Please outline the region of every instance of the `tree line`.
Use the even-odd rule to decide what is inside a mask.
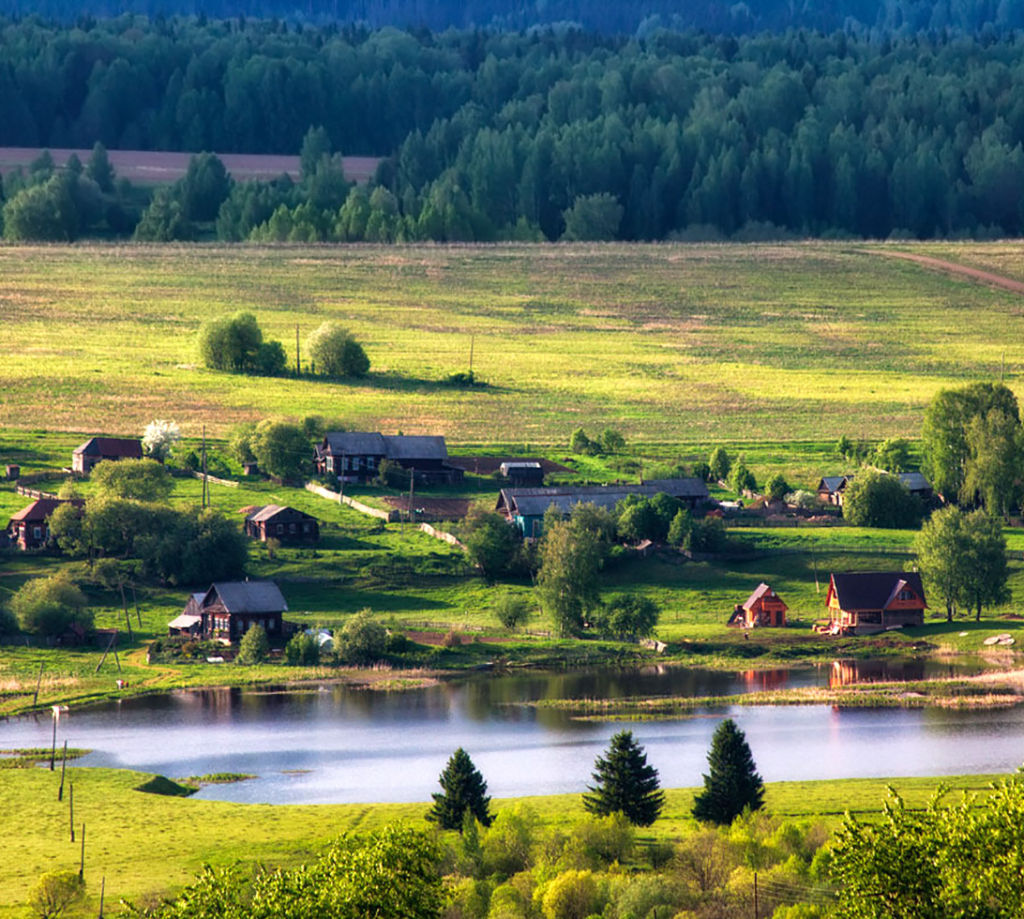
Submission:
[[[220,239],[324,241],[754,238],[785,235],[942,237],[1020,235],[1024,227],[1024,41],[1017,35],[954,35],[944,30],[878,40],[853,34],[799,31],[736,37],[656,29],[642,36],[611,36],[569,28],[525,32],[289,27],[269,21],[146,20],[124,16],[71,29],[33,19],[5,23],[0,56],[0,145],[68,146],[295,154],[309,141],[302,182],[211,183],[205,206],[192,209],[174,193],[157,194],[153,223],[140,238],[189,238],[186,227],[161,236],[159,226],[175,224],[174,203],[187,223],[215,222]],[[350,187],[333,152],[385,156],[371,187]]]

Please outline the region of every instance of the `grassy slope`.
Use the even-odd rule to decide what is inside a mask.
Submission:
[[[612,422],[632,438],[665,443],[835,439],[841,432],[868,438],[917,432],[922,407],[938,386],[998,373],[1004,349],[1013,364],[1023,332],[1009,321],[1020,297],[870,254],[870,247],[815,243],[793,245],[332,248],[106,247],[0,248],[0,334],[6,357],[0,372],[0,424],[11,427],[130,433],[155,417],[173,417],[195,435],[203,422],[215,433],[234,421],[277,413],[342,415],[351,426],[448,434],[452,441],[559,443],[578,422],[596,430]],[[365,342],[376,369],[368,381],[352,384],[243,378],[195,368],[194,333],[204,318],[241,308],[255,310],[266,331],[294,355],[295,324],[307,335],[324,318],[341,318]],[[475,336],[474,370],[493,387],[466,393],[437,386],[436,380],[467,365],[471,336]],[[961,249],[965,258],[987,257],[981,244]]]
[[[203,863],[225,865],[239,860],[282,865],[310,857],[324,841],[342,832],[371,830],[398,818],[423,825],[424,804],[290,806],[246,805],[144,794],[134,790],[149,776],[120,770],[69,768],[69,779],[75,783],[75,823],[86,822],[86,877],[93,895],[97,894],[101,876],[106,876],[107,909],[122,896],[137,901],[181,887]],[[6,843],[0,865],[0,917],[17,916],[31,883],[44,871],[78,867],[80,836],[74,845],[69,840],[67,790],[63,804],[56,800],[60,774],[34,769],[0,769],[0,811]],[[879,812],[886,784],[882,779],[769,784],[766,806],[777,814],[803,818],[834,818],[845,811],[867,814]],[[677,839],[689,832],[693,789],[670,790],[664,817],[642,835],[646,838]],[[546,826],[564,826],[584,815],[578,794],[525,799]],[[895,782],[910,804],[921,806],[938,786],[936,779],[900,779]],[[945,780],[954,789],[984,790],[991,777],[971,776]],[[495,801],[496,810],[513,802]]]

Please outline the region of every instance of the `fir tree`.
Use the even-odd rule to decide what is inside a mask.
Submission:
[[[757,810],[763,806],[764,786],[743,733],[732,719],[725,719],[715,731],[708,756],[709,774],[704,775],[704,790],[696,796],[692,813],[697,820],[728,826],[746,808]]]
[[[467,753],[460,747],[454,752],[438,780],[444,792],[432,794],[435,803],[427,815],[427,819],[436,822],[443,829],[457,829],[461,831],[467,810],[484,826],[489,826],[492,820],[489,810],[490,797],[486,795],[487,785]]]
[[[251,665],[260,663],[269,657],[270,650],[267,635],[262,625],[257,624],[250,627],[240,641],[239,650],[235,661],[240,664]]]
[[[650,826],[659,816],[664,805],[664,794],[660,789],[657,769],[648,764],[644,750],[634,739],[631,731],[623,731],[613,735],[606,755],[597,757],[593,775],[596,785],[587,787],[590,793],[583,796],[585,810],[600,815],[621,813],[635,826]]]

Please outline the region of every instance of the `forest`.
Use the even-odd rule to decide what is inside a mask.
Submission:
[[[739,36],[657,30],[644,37],[615,37],[568,28],[516,32],[289,25],[282,21],[121,18],[63,27],[33,19],[0,21],[0,145],[129,149],[295,154],[304,151],[304,181],[224,186],[221,197],[198,208],[221,239],[363,240],[752,239],[790,236],[944,238],[1017,236],[1024,228],[1024,37],[961,34],[945,29],[889,38],[805,31]],[[173,212],[174,193],[158,195],[151,225],[139,238],[189,238],[198,232]],[[385,156],[372,188],[351,188],[331,153]],[[34,177],[7,177],[6,198],[53,177],[43,171]]]

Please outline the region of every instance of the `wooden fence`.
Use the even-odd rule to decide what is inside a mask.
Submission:
[[[347,505],[357,512],[388,522],[397,522],[402,518],[398,510],[386,511],[368,506],[349,497],[314,483],[307,483],[305,489],[327,500]]]
[[[206,476],[207,481],[219,485],[229,487],[238,487],[240,483],[235,481],[218,478],[211,475]],[[204,478],[203,474],[198,471],[192,471],[191,474],[193,478],[200,480]]]
[[[456,537],[453,534],[436,529],[429,524],[425,523],[420,523],[419,529],[432,537],[440,540],[466,551],[466,546]]]
[[[15,489],[16,493],[23,496],[28,497],[34,500],[47,499],[58,499],[58,495],[51,493],[27,488],[21,485],[17,485]]]

